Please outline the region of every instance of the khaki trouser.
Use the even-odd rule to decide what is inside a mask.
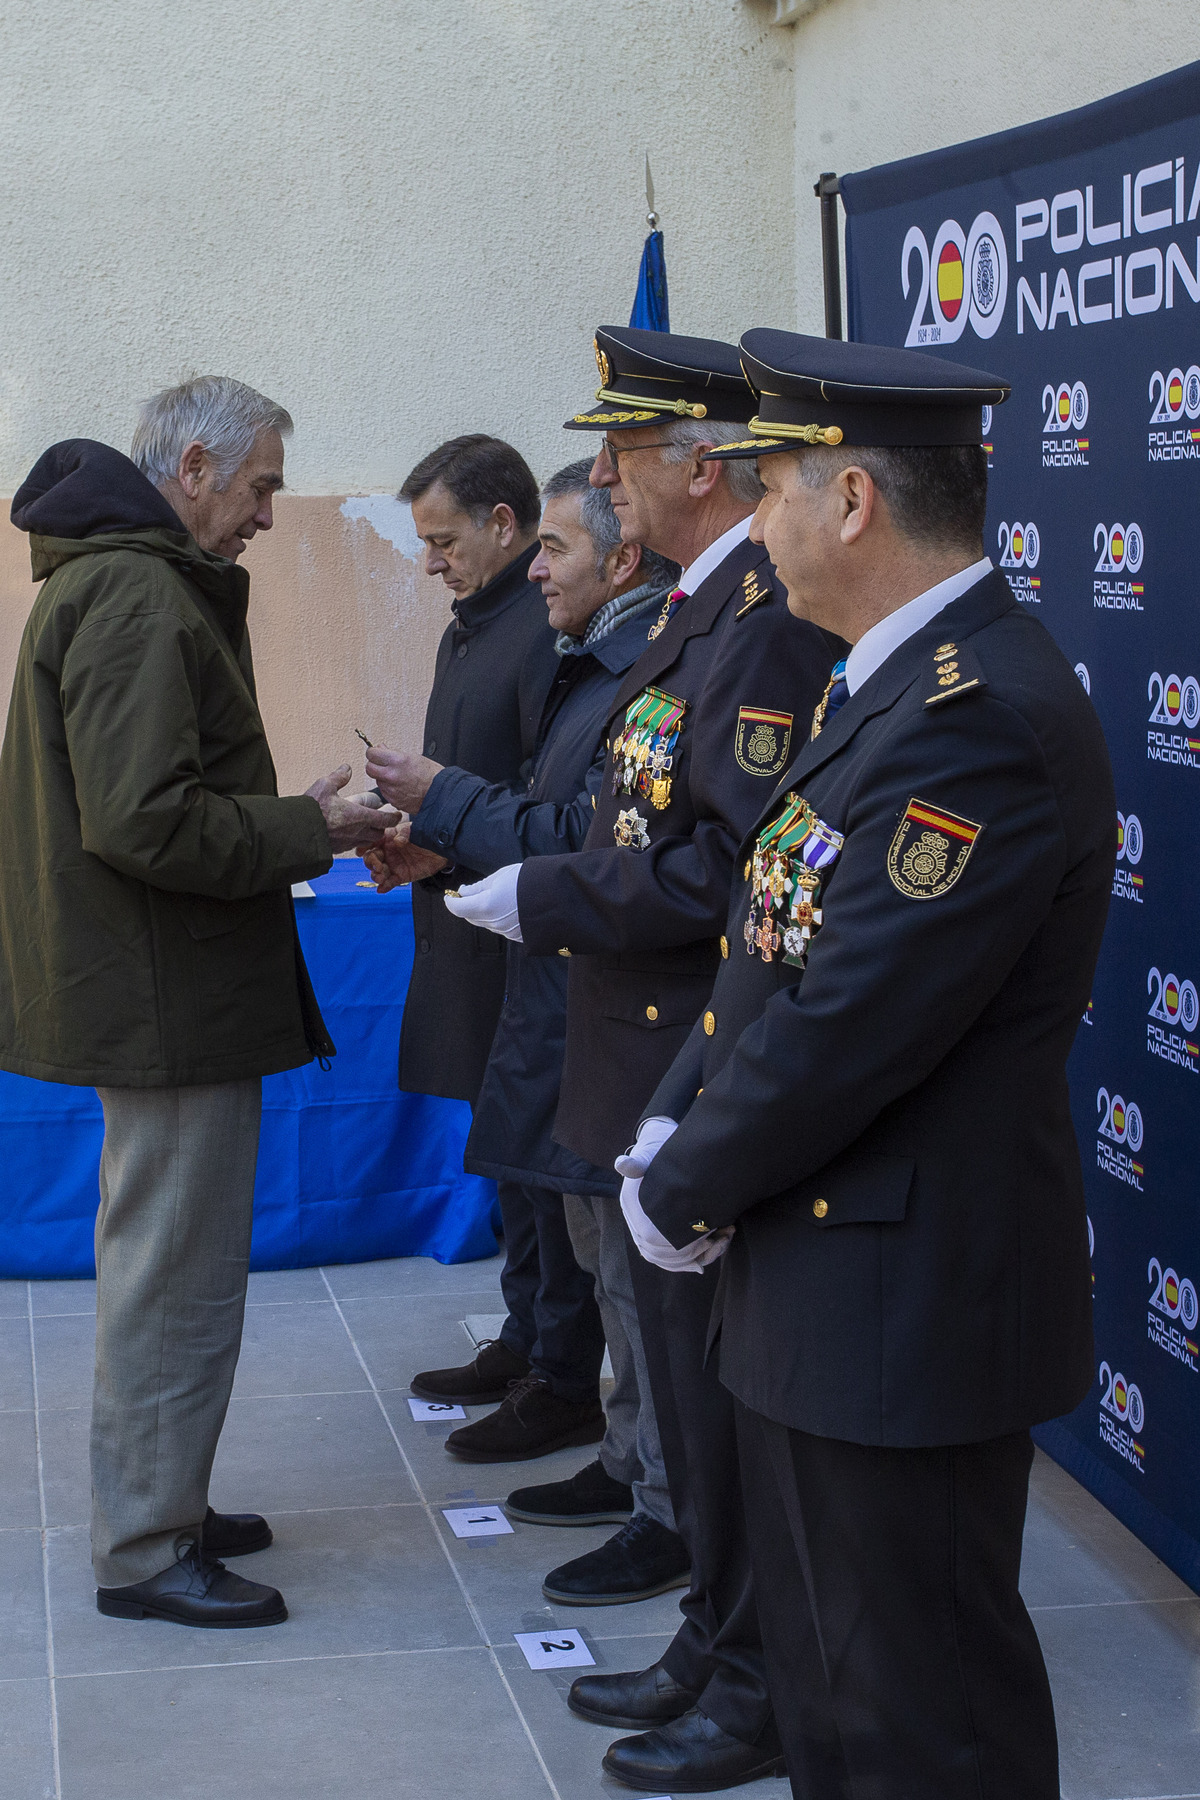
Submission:
[[[239,1355],[244,1312],[261,1107],[261,1080],[257,1078],[229,1083],[157,1089],[106,1088],[99,1090],[105,1121],[95,1246],[98,1279],[96,1361],[91,1437],[93,1567],[100,1587],[121,1586],[145,1580],[171,1565],[183,1544],[197,1537],[208,1505],[208,1482]]]

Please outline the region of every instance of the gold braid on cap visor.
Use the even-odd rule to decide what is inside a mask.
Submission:
[[[699,419],[707,417],[707,407],[700,403],[690,403],[682,399],[673,400],[637,395],[624,394],[606,387],[596,389],[596,400],[662,413],[668,413]]]
[[[842,442],[844,433],[838,426],[822,427],[814,424],[804,425],[764,421],[756,415],[749,422],[748,428],[753,437],[796,440],[810,445],[821,444],[833,446]]]

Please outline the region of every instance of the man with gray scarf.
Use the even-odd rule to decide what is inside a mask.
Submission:
[[[464,1368],[421,1372],[411,1383],[415,1394],[470,1404],[501,1398],[498,1410],[452,1433],[446,1448],[465,1460],[520,1460],[603,1437],[598,1458],[561,1486],[551,1517],[543,1505],[520,1516],[551,1523],[625,1522],[632,1511],[643,1521],[623,1600],[642,1598],[686,1581],[687,1555],[676,1533],[654,1423],[627,1263],[601,1273],[602,1332],[592,1289],[601,1250],[594,1208],[617,1205],[615,1176],[560,1146],[551,1137],[562,1069],[568,963],[564,957],[529,957],[515,944],[510,950],[506,999],[477,1104],[466,1154],[466,1168],[498,1179],[505,1227],[506,1263],[501,1282],[509,1314],[501,1335]],[[384,794],[413,814],[407,842],[390,842],[385,853],[368,857],[385,882],[422,878],[452,860],[474,870],[489,870],[527,856],[571,850],[583,843],[593,815],[592,798],[605,755],[601,735],[617,687],[644,650],[679,567],[622,538],[607,492],[589,486],[589,459],[562,469],[544,487],[539,550],[528,574],[542,585],[562,662],[544,708],[528,791],[522,794],[403,752],[373,749],[369,769]],[[605,1425],[597,1394],[605,1337],[616,1376]]]

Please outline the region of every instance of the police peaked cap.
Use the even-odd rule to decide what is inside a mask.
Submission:
[[[744,374],[738,350],[725,342],[635,328],[598,327],[593,345],[601,384],[595,391],[595,402],[566,421],[564,429],[589,430],[631,429],[668,421],[673,417],[748,422],[755,411],[755,396]]]
[[[983,406],[1001,404],[1009,395],[1010,384],[997,376],[918,351],[796,334],[772,329],[753,329],[741,337],[741,366],[760,399],[747,440],[710,452],[712,459],[745,458],[794,449],[801,444],[894,447],[981,444]]]

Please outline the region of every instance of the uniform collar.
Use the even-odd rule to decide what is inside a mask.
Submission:
[[[846,658],[845,677],[851,695],[855,694],[897,648],[915,634],[940,612],[993,570],[991,558],[986,556],[975,563],[927,590],[882,619],[859,639]]]
[[[692,563],[685,568],[676,585],[677,589],[690,596],[719,565],[731,551],[748,537],[752,514],[749,514],[724,533],[696,557]]]

